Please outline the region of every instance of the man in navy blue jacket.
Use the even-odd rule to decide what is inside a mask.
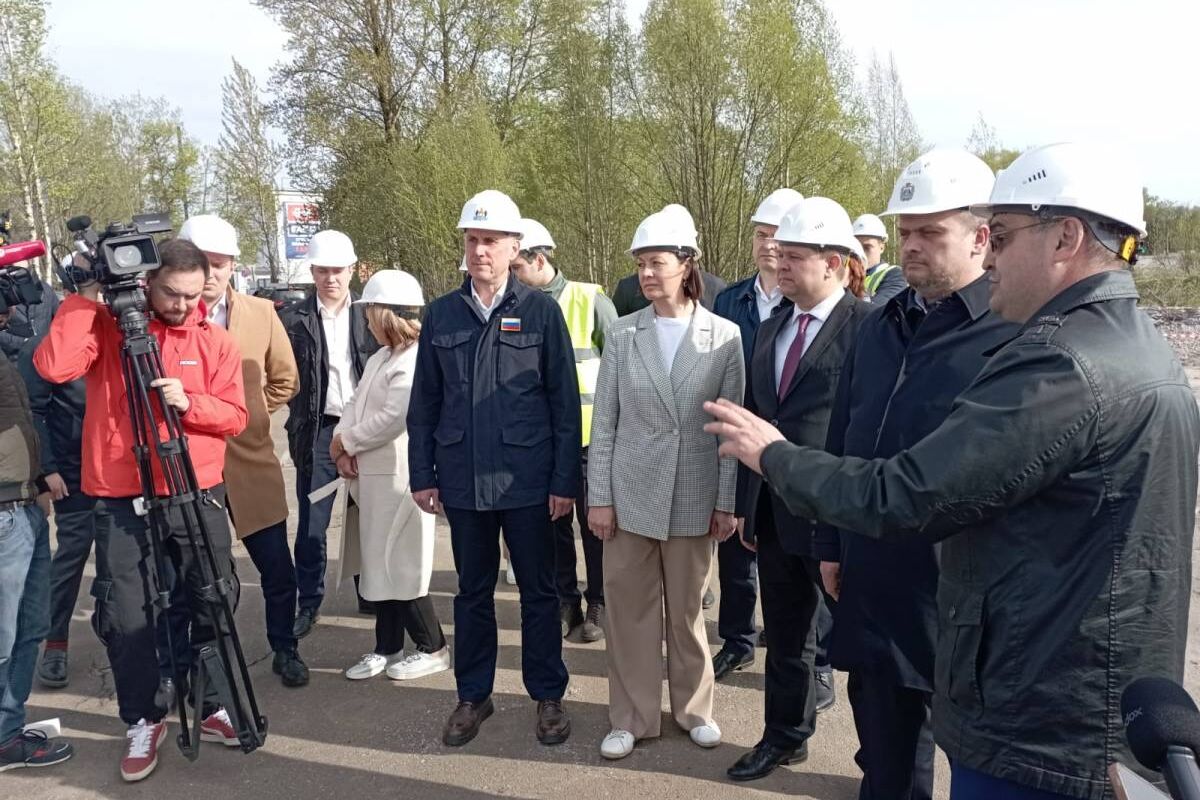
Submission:
[[[444,510],[451,528],[451,541],[459,583],[454,605],[456,638],[455,671],[459,702],[442,732],[445,745],[460,746],[470,741],[493,710],[492,693],[497,655],[494,587],[499,564],[499,536],[502,530],[521,593],[523,680],[537,707],[537,737],[547,746],[564,742],[570,734],[570,721],[561,702],[569,678],[562,657],[552,521],[571,512],[580,481],[581,414],[573,348],[562,314],[553,298],[520,282],[509,271],[519,251],[520,212],[505,194],[490,189],[469,199],[460,218],[469,275],[460,288],[430,303],[423,322],[408,417],[410,485],[417,504],[429,514]]]
[[[776,278],[779,252],[774,236],[784,214],[803,199],[800,193],[787,187],[773,192],[760,203],[750,220],[752,227],[752,253],[756,270],[751,276],[730,286],[717,295],[713,307],[714,313],[739,325],[746,364],[751,363],[757,329],[780,305],[791,306],[790,302],[783,297]],[[720,604],[718,612],[718,634],[723,640],[722,648],[713,658],[714,676],[717,681],[754,662],[754,616],[757,599],[756,555],[742,545],[739,537],[731,537],[717,546]]]
[[[887,458],[906,450],[942,424],[958,395],[972,382],[987,361],[985,353],[1014,337],[1020,328],[989,312],[989,286],[982,267],[990,233],[986,223],[965,208],[990,193],[993,178],[985,164],[969,154],[951,152],[948,157],[930,154],[919,159],[898,179],[888,212],[899,215],[901,265],[909,285],[864,322],[844,367],[830,422],[827,449],[837,455]],[[827,591],[837,597],[829,656],[834,666],[849,672],[848,690],[860,743],[856,760],[864,772],[859,800],[925,800],[932,796],[933,742],[930,722],[937,626],[936,592],[940,573],[934,544],[880,540],[820,526],[815,545]]]

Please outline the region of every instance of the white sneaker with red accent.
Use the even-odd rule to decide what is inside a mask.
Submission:
[[[229,747],[236,747],[240,745],[236,732],[233,728],[231,721],[225,709],[221,708],[202,720],[200,728],[201,732],[200,739],[203,741],[219,743]]]
[[[127,728],[127,750],[121,761],[120,770],[122,779],[127,782],[136,782],[148,777],[154,770],[157,765],[159,747],[168,734],[166,721],[150,722],[141,718],[138,723]]]

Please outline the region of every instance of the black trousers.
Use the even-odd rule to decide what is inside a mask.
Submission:
[[[793,555],[783,550],[776,531],[771,503],[765,495],[758,505],[756,531],[759,578],[764,626],[770,633],[766,651],[764,740],[779,747],[789,748],[798,746],[812,736],[816,727],[815,694],[818,622],[824,604],[819,575],[819,564],[812,558]]]
[[[92,624],[105,645],[112,670],[121,720],[134,725],[139,719],[160,720],[167,711],[154,702],[159,679],[155,637],[158,609],[154,602],[158,588],[147,520],[135,514],[132,498],[97,498],[94,510],[99,575],[92,586],[97,605]],[[201,596],[202,579],[199,564],[190,548],[179,511],[170,511],[171,530],[164,544],[166,557],[180,578],[189,599],[192,645],[196,647],[215,641],[218,633],[227,634],[223,620],[213,618]],[[232,579],[231,545],[223,484],[204,492],[201,507],[217,562],[225,578]],[[210,685],[204,701],[204,712],[210,712],[218,700]]]
[[[756,554],[743,546],[739,537],[734,536],[717,545],[718,572],[720,595],[718,614],[718,634],[723,640],[722,649],[740,656],[753,652],[755,644],[755,632],[754,615],[758,592],[757,583]]]
[[[860,745],[854,759],[863,772],[859,800],[928,800],[932,799],[934,746],[931,724],[931,693],[896,685],[893,680],[872,673],[851,672],[848,677],[848,692]]]
[[[84,494],[80,488],[79,475],[61,474],[70,493],[67,497],[54,502],[56,531],[56,546],[52,561],[50,574],[51,594],[51,625],[46,642],[68,642],[70,622],[78,596],[84,570],[94,542],[93,509],[95,499]]]
[[[394,600],[374,601],[376,616],[375,626],[376,642],[375,653],[382,655],[389,655],[400,652],[404,647],[406,631],[421,653],[434,653],[443,648],[446,643],[431,597],[426,595],[412,600]]]
[[[603,543],[589,531],[587,524],[587,447],[582,450],[582,483],[577,497],[574,511],[578,521],[584,556],[587,585],[582,595],[578,586],[575,535],[571,513],[552,522],[555,544],[556,583],[561,604],[579,606],[585,596],[589,606],[603,604]]]

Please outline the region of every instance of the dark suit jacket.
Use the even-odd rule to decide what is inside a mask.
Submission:
[[[832,407],[846,355],[850,350],[863,318],[872,310],[872,306],[847,292],[832,312],[805,353],[788,389],[780,401],[775,384],[775,351],[776,339],[783,324],[792,317],[791,309],[774,315],[762,323],[757,332],[753,356],[747,370],[746,408],[776,426],[791,443],[824,448]],[[813,520],[795,517],[772,491],[770,496],[777,534],[784,550],[792,555],[813,556]],[[761,492],[768,491],[761,476],[741,465],[739,471],[736,515],[745,518],[744,540],[755,542],[757,510]]]
[[[622,317],[640,310],[650,304],[641,291],[638,277],[635,273],[619,280],[612,297],[618,316]],[[727,286],[726,282],[717,276],[702,269],[701,274],[704,290],[701,305],[713,312],[716,298]]]

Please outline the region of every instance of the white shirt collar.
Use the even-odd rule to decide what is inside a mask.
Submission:
[[[335,319],[339,317],[344,313],[348,311],[350,304],[350,297],[348,293],[340,305],[337,309],[331,309],[324,304],[318,296],[317,300],[318,310],[321,317],[327,319]]]
[[[473,279],[470,282],[472,298],[485,317],[490,316],[490,314],[501,302],[507,290],[508,277],[495,294],[490,305],[485,305],[477,292]]]
[[[207,319],[221,325],[223,327],[228,327],[227,294],[222,294],[219,300],[208,309]]]
[[[781,297],[781,291],[777,283],[774,290],[770,293],[765,292],[762,285],[761,278],[761,273],[756,278],[753,285],[758,298],[765,303],[769,303]]]
[[[810,310],[803,310],[796,306],[793,310],[793,319],[797,319],[801,314],[807,314],[822,322],[826,321],[838,303],[841,301],[845,294],[845,289],[839,286],[831,295],[820,302]]]

